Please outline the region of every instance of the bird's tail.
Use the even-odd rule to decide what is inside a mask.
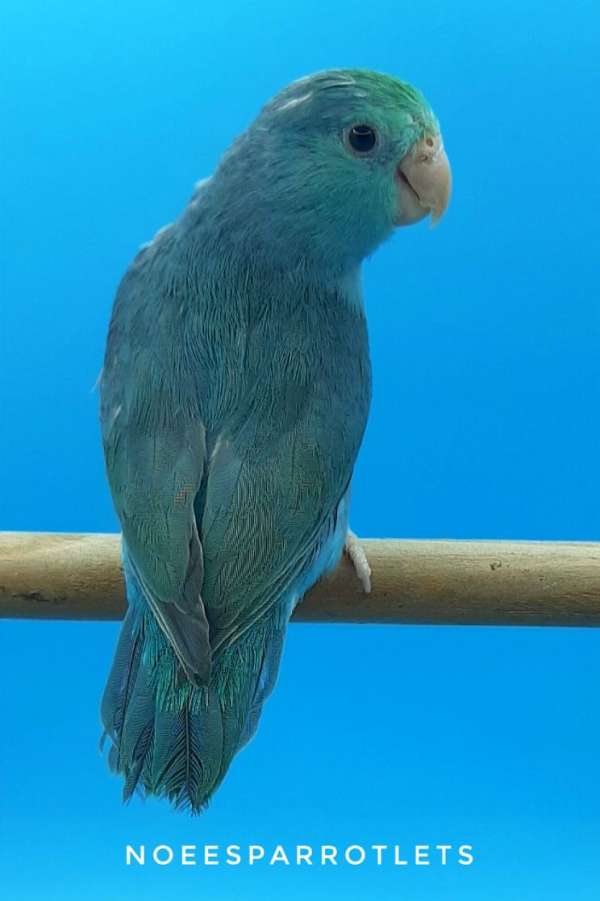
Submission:
[[[130,604],[119,639],[113,664],[103,697],[101,711],[105,734],[110,739],[109,766],[124,777],[123,797],[126,801],[137,790],[140,794],[166,797],[178,808],[186,808],[196,814],[203,809],[222,780],[234,755],[254,734],[263,704],[274,687],[278,671],[286,625],[276,611],[220,655],[214,664],[208,687],[195,687],[185,677],[168,642],[144,602],[140,603],[139,586],[133,586],[129,599]]]

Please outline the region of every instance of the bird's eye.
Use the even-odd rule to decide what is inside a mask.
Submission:
[[[375,131],[371,126],[363,124],[359,124],[351,127],[348,133],[348,142],[352,149],[358,153],[364,154],[370,152],[374,147],[377,140],[377,136]]]

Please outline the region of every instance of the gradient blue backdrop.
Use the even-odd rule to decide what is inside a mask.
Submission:
[[[375,384],[373,411],[355,479],[353,526],[363,536],[600,539],[598,472],[598,344],[599,68],[600,13],[595,2],[508,1],[496,7],[471,0],[426,3],[304,4],[163,2],[10,2],[5,2],[0,48],[3,88],[1,201],[2,289],[0,414],[2,427],[1,530],[117,531],[104,477],[94,392],[115,285],[138,246],[173,217],[263,101],[291,78],[333,65],[370,66],[411,80],[427,94],[442,123],[456,181],[452,207],[439,228],[402,230],[365,267]],[[120,804],[120,786],[98,754],[98,703],[116,639],[118,625],[9,622],[1,627],[1,888],[11,901],[88,899],[407,899],[411,901],[545,901],[599,898],[600,637],[592,631],[292,626],[277,691],[267,706],[258,737],[239,757],[206,816],[192,820],[157,803]],[[475,845],[475,866],[294,868],[124,868],[123,843],[431,843],[462,841]]]

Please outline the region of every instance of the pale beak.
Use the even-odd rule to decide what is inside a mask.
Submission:
[[[427,136],[415,144],[399,163],[396,169],[396,181],[398,189],[398,202],[396,218],[396,225],[410,225],[430,214],[433,225],[439,220],[448,206],[451,190],[451,171],[440,133]]]

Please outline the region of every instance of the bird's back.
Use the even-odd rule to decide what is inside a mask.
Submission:
[[[222,250],[175,226],[161,232],[152,244],[143,250],[125,278],[115,307],[103,381],[103,416],[106,424],[113,409],[120,408],[119,429],[136,428],[135,421],[127,422],[125,406],[134,418],[155,417],[157,429],[173,427],[175,407],[197,416],[205,431],[206,457],[194,511],[204,555],[203,600],[211,627],[213,649],[245,626],[296,578],[317,548],[321,528],[333,514],[347,489],[366,422],[371,391],[368,343],[358,271],[338,277],[271,268],[262,260],[236,260],[226,245]],[[162,397],[160,408],[153,400],[157,395]]]

